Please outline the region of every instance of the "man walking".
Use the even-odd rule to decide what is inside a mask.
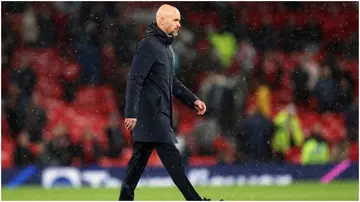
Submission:
[[[128,79],[126,92],[125,123],[126,128],[132,131],[133,149],[133,153],[128,165],[121,189],[119,200],[134,200],[134,191],[146,166],[148,160],[153,150],[156,150],[164,166],[174,182],[184,196],[186,200],[202,200],[189,181],[184,172],[184,168],[180,154],[175,145],[177,142],[175,134],[172,128],[172,95],[174,95],[191,108],[195,108],[200,116],[206,112],[206,105],[201,101],[175,77],[174,64],[174,54],[171,44],[175,36],[177,36],[180,28],[180,13],[176,8],[169,5],[162,5],[156,14],[156,21],[151,24],[146,31],[145,37],[140,41],[136,49]]]

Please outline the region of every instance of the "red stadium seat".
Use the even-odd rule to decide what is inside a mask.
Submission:
[[[2,154],[1,157],[1,168],[4,169],[8,169],[12,167],[13,165],[13,155],[12,157],[13,152],[12,151],[2,150],[1,153]]]
[[[33,66],[38,76],[43,77],[49,78],[51,80],[56,80],[60,79],[58,77],[62,69],[61,65],[60,58],[56,50],[52,49],[46,49],[44,50],[38,51],[37,55],[33,57]]]
[[[41,147],[39,144],[31,143],[29,149],[30,147],[30,151],[36,156],[39,157],[40,153],[41,155],[41,151],[40,147]]]
[[[74,143],[79,143],[82,137],[85,130],[84,126],[78,123],[75,123],[69,126],[69,133],[71,136],[71,141]]]
[[[217,164],[217,160],[215,156],[192,156],[191,155],[189,164],[192,166],[212,166]]]
[[[38,53],[36,49],[26,48],[28,49],[23,48],[19,48],[15,50],[14,53],[12,61],[12,67],[15,68],[19,67],[21,63],[21,58],[22,56],[26,56],[29,60],[30,64],[33,65],[34,63],[34,58],[36,58]]]
[[[321,120],[322,126],[326,128],[326,136],[330,141],[335,143],[339,141],[344,138],[345,138],[346,134],[346,130],[344,125],[344,121],[343,117],[339,114],[335,113],[326,113],[321,116]]]
[[[123,167],[127,165],[131,157],[132,153],[132,148],[128,147],[130,148],[124,148],[122,152],[122,155],[118,158],[114,158],[102,157],[99,162],[100,166],[109,167],[115,167],[115,166],[119,167]]]
[[[22,33],[22,26],[23,18],[22,14],[14,13],[5,13],[5,15],[8,15],[10,19],[11,28],[15,31],[17,31],[21,33]]]
[[[43,77],[41,77],[37,79],[39,80],[35,86],[35,90],[36,90],[41,93],[42,96],[58,99],[62,99],[63,97],[63,90],[58,80],[51,79]]]
[[[352,144],[351,145],[349,152],[349,160],[351,160],[351,161],[356,163],[359,162],[359,147],[358,142],[356,142]]]
[[[303,129],[304,135],[306,137],[310,136],[313,128],[316,123],[320,122],[320,116],[317,112],[307,111],[298,111],[298,115],[301,122],[301,125]]]
[[[5,113],[2,113],[1,122],[1,134],[2,138],[4,136],[8,136],[10,135],[10,131],[6,117]]]
[[[112,167],[116,166],[120,166],[122,167],[127,165],[131,157],[132,153],[132,149],[130,148],[125,148],[123,152],[122,151],[122,156],[118,158],[111,158],[105,157],[101,158],[100,163],[100,165],[105,166]],[[156,150],[154,150],[149,159],[147,165],[149,167],[161,167],[162,165],[162,163],[160,159],[157,154]]]
[[[161,167],[162,165],[162,163],[155,149],[152,153],[147,164],[147,166],[152,167]]]
[[[63,64],[61,69],[62,69],[63,72],[62,73],[63,78],[68,81],[75,81],[79,78],[80,72],[80,65],[78,63],[72,62],[67,63],[67,62]]]
[[[116,104],[115,97],[111,88],[107,87],[84,87],[79,89],[75,99],[74,102],[74,106],[77,112],[81,114],[93,114],[100,115],[109,116],[110,113],[116,110]]]
[[[102,157],[99,161],[99,165],[103,167],[123,167],[127,165],[125,161],[124,160],[120,158],[116,158]]]
[[[274,90],[272,92],[272,97],[271,102],[272,100],[272,105],[285,105],[292,102],[292,93],[290,89],[286,89],[282,88],[284,89]]]
[[[220,21],[219,17],[216,13],[212,12],[200,12],[202,13],[196,12],[191,12],[187,14],[186,13],[186,18],[188,18],[190,23],[191,22],[192,22],[194,26],[205,28],[207,25],[211,25],[215,27],[215,28],[219,28],[220,26]]]
[[[126,159],[126,161],[130,160],[130,159],[132,155],[132,147],[127,147],[123,149],[122,154],[122,158]]]
[[[297,164],[299,164],[301,160],[301,148],[290,148],[285,154],[285,160],[290,163]]]
[[[5,135],[2,134],[1,139],[1,146],[2,150],[11,151],[14,149],[15,145],[15,140],[11,138],[13,137]]]
[[[99,142],[101,147],[106,150],[107,148],[108,143],[108,139],[106,134],[105,132],[108,125],[108,119],[104,119],[103,117],[99,116],[87,116],[88,122],[90,123],[88,126],[91,130],[92,131],[94,136],[98,139]]]
[[[249,12],[248,15],[249,27],[250,25],[251,29],[256,30],[260,29],[261,26],[263,21],[264,15],[263,13],[257,12]],[[267,14],[266,17],[267,18],[273,19],[273,16],[271,14]]]
[[[11,168],[13,165],[13,156],[15,147],[15,143],[14,140],[12,140],[10,136],[2,134],[1,138],[1,161],[2,169],[7,168]]]

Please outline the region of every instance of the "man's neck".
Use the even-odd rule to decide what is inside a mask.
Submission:
[[[163,31],[168,37],[172,37],[172,36],[168,34],[165,30],[165,29],[158,25],[160,24],[157,24],[157,26],[157,27]]]

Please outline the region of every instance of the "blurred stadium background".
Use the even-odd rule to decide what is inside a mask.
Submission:
[[[171,2],[182,14],[182,27],[179,37],[173,44],[176,55],[176,75],[208,105],[208,111],[204,117],[200,117],[175,99],[174,103],[174,125],[179,141],[178,147],[184,157],[189,178],[198,188],[201,194],[215,199],[240,200],[358,200],[358,34],[358,2]],[[163,2],[1,2],[2,26],[2,88],[1,136],[2,200],[116,200],[125,166],[131,155],[131,138],[123,123],[124,96],[127,76],[136,44],[141,39],[148,24],[154,20],[156,10]],[[136,199],[149,200],[184,200],[164,170],[156,152],[153,152],[136,195]],[[53,189],[70,186],[78,189]]]

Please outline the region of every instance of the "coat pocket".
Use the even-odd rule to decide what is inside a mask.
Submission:
[[[162,99],[162,95],[160,94],[159,94],[156,101],[157,111],[161,111],[162,104],[162,100],[160,99]]]
[[[159,113],[164,114],[170,117],[171,112],[170,114],[170,112],[171,108],[170,110],[170,105],[164,95],[160,95],[159,103],[158,108],[158,112],[161,112]]]

